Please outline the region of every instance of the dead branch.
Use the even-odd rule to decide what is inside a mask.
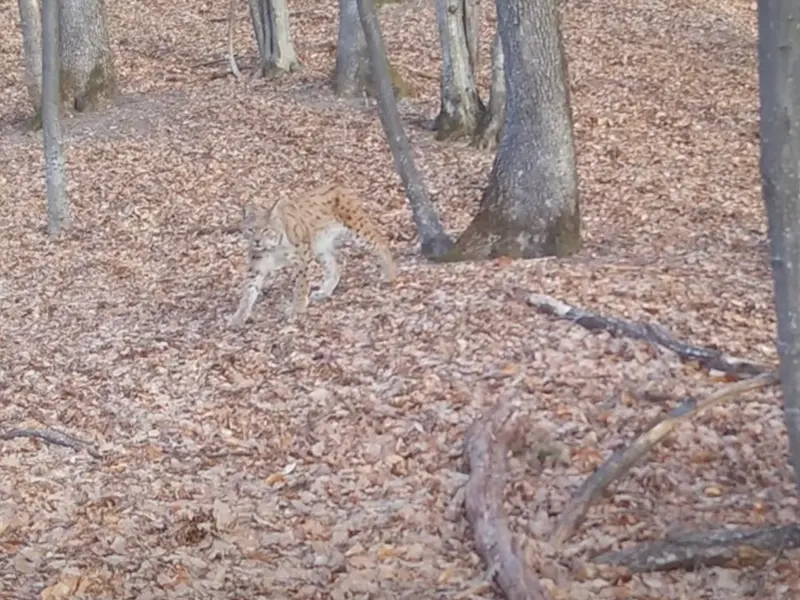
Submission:
[[[241,78],[241,73],[239,69],[235,58],[233,37],[234,35],[235,10],[236,0],[230,0],[229,3],[228,22],[227,41],[227,58],[231,72],[237,80]]]
[[[509,442],[518,434],[519,423],[507,401],[501,401],[495,408],[472,426],[467,436],[466,451],[470,466],[470,476],[466,486],[465,502],[467,518],[473,529],[477,551],[507,597],[511,600],[544,600],[546,596],[538,581],[520,554],[507,524],[507,520],[503,505],[504,489],[507,466],[506,457]]]
[[[85,449],[90,456],[99,459],[103,457],[100,453],[91,443],[79,439],[67,433],[51,429],[44,430],[32,429],[23,429],[15,428],[0,433],[0,440],[8,440],[21,437],[28,438],[36,438],[48,443],[65,447],[69,447],[76,450]]]
[[[589,477],[584,482],[571,499],[559,517],[551,541],[557,547],[572,536],[595,499],[614,481],[623,475],[638,462],[654,447],[680,424],[725,401],[736,398],[747,392],[779,383],[778,373],[774,371],[727,385],[699,402],[693,399],[688,399],[639,435],[628,447],[619,449]]]
[[[679,569],[691,569],[701,566],[726,566],[733,567],[762,566],[767,560],[784,552],[800,547],[800,523],[754,530],[734,530],[722,529],[679,536],[661,541],[645,543],[628,550],[608,552],[594,558],[592,562],[626,567],[633,573]]]
[[[534,294],[526,298],[526,303],[544,313],[571,320],[586,329],[606,331],[615,336],[622,336],[646,341],[663,347],[673,352],[685,361],[696,361],[709,369],[720,371],[737,378],[755,376],[773,370],[771,367],[730,356],[718,350],[690,345],[674,338],[663,328],[655,324],[635,322],[613,317],[605,317],[589,311],[569,305],[549,296]]]

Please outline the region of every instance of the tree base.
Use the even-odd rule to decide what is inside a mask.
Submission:
[[[482,209],[458,239],[453,248],[439,258],[439,262],[479,261],[503,257],[527,259],[552,256],[561,257],[572,255],[580,250],[579,222],[577,216],[563,215],[557,218],[557,222],[548,224],[547,229],[544,233],[513,225],[508,220],[492,214],[488,209]]]
[[[478,114],[471,119],[464,118],[455,114],[448,114],[442,109],[434,120],[433,128],[435,132],[435,139],[438,141],[453,141],[465,138],[474,138],[478,130],[478,125],[481,121],[483,112],[480,108]]]

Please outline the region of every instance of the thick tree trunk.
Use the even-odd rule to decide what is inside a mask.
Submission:
[[[300,67],[291,38],[289,13],[286,0],[248,0],[253,29],[260,60],[258,75],[268,77],[280,72],[294,72]]]
[[[107,32],[104,0],[60,0],[61,98],[63,105],[81,112],[98,106],[101,101],[112,98],[116,91],[116,76]]]
[[[106,29],[104,0],[61,0],[59,16],[60,39],[59,50],[61,66],[60,81],[60,105],[65,112],[82,111],[96,107],[103,100],[112,98],[116,89],[116,77]],[[41,69],[42,61],[41,10],[39,0],[19,0],[25,64],[26,82],[31,102],[36,114],[35,122],[39,120],[41,109],[42,76]]]
[[[758,54],[759,58],[761,169],[763,195],[767,213],[778,327],[779,370],[784,400],[784,411],[790,446],[790,455],[797,484],[800,488],[800,29],[800,7],[799,3],[774,0],[758,0],[759,26]]]
[[[478,214],[456,243],[456,248],[446,258],[450,260],[474,260],[498,257],[533,258],[553,255],[562,256],[576,252],[580,248],[578,191],[567,72],[555,0],[497,0],[498,21],[505,63],[505,74],[508,96],[501,140],[487,187],[484,192]]]
[[[372,71],[375,79],[378,94],[379,116],[394,158],[395,167],[402,180],[420,238],[422,255],[429,258],[440,257],[452,248],[452,242],[443,229],[424,181],[414,162],[410,142],[403,128],[398,112],[390,77],[388,60],[374,5],[372,0],[358,0],[357,5],[369,52]]]
[[[19,0],[20,22],[23,41],[23,49],[25,72],[25,83],[31,104],[34,108],[36,114],[40,114],[41,106],[42,82],[41,12],[39,0]]]
[[[471,54],[467,39],[477,33],[470,24],[472,30],[468,36],[466,19],[467,15],[466,3],[474,0],[436,0],[436,11],[442,51],[441,98],[440,112],[435,121],[436,139],[440,140],[451,139],[474,135],[484,109],[480,99],[475,79],[473,64],[477,57],[477,41],[473,40],[474,47]],[[475,9],[471,7],[470,16],[475,16]]]
[[[60,75],[59,62],[59,0],[44,0],[41,22],[43,37],[43,45],[41,49],[42,63],[42,116],[46,190],[48,221],[48,233],[54,237],[59,235],[63,229],[68,227],[70,219],[68,200],[66,193],[65,163],[61,145],[59,98]]]
[[[498,30],[495,35],[492,46],[492,77],[490,97],[488,108],[484,113],[479,124],[475,141],[478,146],[485,149],[497,147],[502,131],[502,127],[505,115],[506,95],[504,60],[501,37]]]

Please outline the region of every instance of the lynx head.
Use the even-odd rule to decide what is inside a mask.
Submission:
[[[242,231],[252,253],[257,254],[265,250],[270,243],[271,233],[271,223],[274,216],[275,202],[268,207],[254,203],[247,203],[242,208]]]

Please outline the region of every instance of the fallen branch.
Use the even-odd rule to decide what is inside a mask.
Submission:
[[[15,428],[4,432],[0,432],[0,440],[9,440],[20,437],[27,438],[35,438],[51,444],[72,448],[76,450],[85,449],[90,456],[100,459],[103,455],[90,443],[79,439],[66,433],[51,429],[44,430],[30,429],[21,429]]]
[[[546,596],[535,576],[520,554],[509,530],[503,505],[504,489],[507,468],[506,457],[509,442],[518,434],[519,425],[507,401],[501,401],[495,409],[473,424],[467,437],[466,450],[470,468],[470,475],[466,485],[465,501],[467,518],[474,532],[476,548],[487,568],[488,573],[494,576],[499,586],[510,600],[544,600]]]
[[[614,481],[623,475],[638,462],[654,447],[681,423],[688,420],[710,408],[723,402],[738,397],[744,393],[779,383],[778,373],[774,371],[727,385],[699,402],[693,399],[688,400],[676,407],[641,434],[626,448],[619,449],[589,477],[585,481],[572,497],[558,519],[551,541],[557,547],[572,536],[595,499]]]
[[[227,41],[227,57],[230,69],[232,73],[237,80],[241,78],[241,73],[238,67],[235,56],[233,38],[234,34],[235,8],[236,0],[230,0],[229,3],[228,22]]]
[[[691,569],[701,566],[726,566],[733,567],[762,566],[767,560],[784,552],[800,547],[800,525],[794,524],[755,530],[732,530],[724,529],[678,536],[667,540],[645,543],[628,550],[605,553],[594,558],[592,562],[626,567],[633,573],[679,569]]]
[[[526,298],[526,303],[544,313],[571,320],[586,329],[606,331],[615,336],[623,336],[647,341],[665,348],[675,353],[683,360],[696,361],[707,368],[725,373],[738,378],[756,376],[772,370],[772,367],[730,356],[718,350],[690,345],[674,338],[659,325],[629,321],[613,317],[606,317],[567,304],[548,296],[534,294]]]

